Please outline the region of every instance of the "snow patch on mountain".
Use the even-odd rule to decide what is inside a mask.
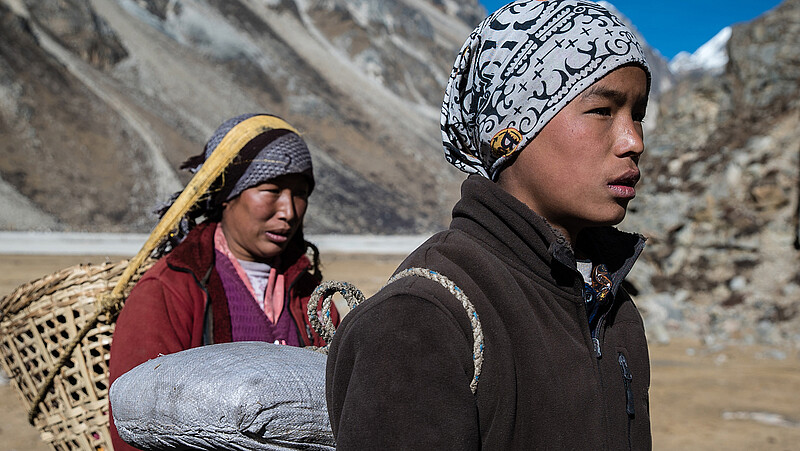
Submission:
[[[731,27],[725,27],[710,40],[691,54],[684,51],[677,54],[670,62],[669,68],[673,73],[682,74],[700,71],[715,74],[722,73],[728,61],[727,44],[731,36],[732,31]]]

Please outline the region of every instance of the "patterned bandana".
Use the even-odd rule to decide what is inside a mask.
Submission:
[[[477,173],[494,180],[513,155],[525,147],[559,111],[588,87],[615,69],[630,64],[641,66],[647,73],[649,90],[650,72],[643,51],[633,34],[621,21],[600,5],[584,0],[521,0],[506,5],[485,19],[471,34],[457,57],[447,85],[442,109],[441,126],[446,160],[466,173]]]

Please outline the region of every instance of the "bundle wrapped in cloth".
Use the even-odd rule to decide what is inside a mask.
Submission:
[[[261,342],[236,342],[205,346],[158,357],[142,364],[117,379],[110,388],[110,400],[115,424],[122,439],[136,447],[147,450],[186,449],[278,450],[282,449],[335,450],[335,445],[328,418],[325,397],[325,375],[326,355],[310,350]]]

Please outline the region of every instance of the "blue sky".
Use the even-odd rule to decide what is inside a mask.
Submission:
[[[633,22],[647,42],[669,60],[682,50],[693,52],[719,32],[724,27],[736,23],[750,20],[781,3],[780,0],[654,0],[616,0],[610,2]],[[504,0],[479,0],[490,13],[509,2]]]

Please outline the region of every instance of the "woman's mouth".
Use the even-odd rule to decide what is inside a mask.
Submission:
[[[267,231],[265,234],[269,240],[275,243],[280,244],[285,243],[289,239],[288,235],[288,231],[286,232],[274,232]]]

